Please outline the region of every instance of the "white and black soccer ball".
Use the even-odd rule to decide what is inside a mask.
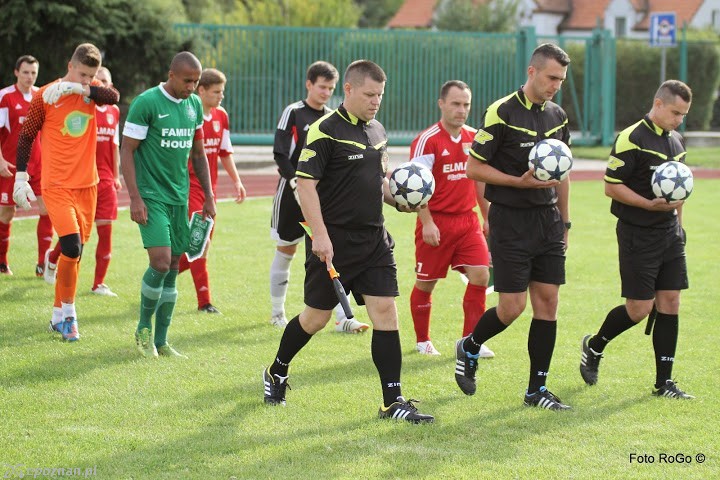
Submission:
[[[674,161],[669,161],[663,163],[657,167],[652,176],[651,183],[652,191],[657,198],[665,198],[668,202],[688,199],[693,189],[693,175],[688,166],[680,162]]]
[[[417,162],[407,162],[398,166],[392,173],[389,180],[390,191],[393,197],[398,204],[413,209],[428,203],[434,192],[435,184],[434,178],[429,168]]]
[[[564,142],[551,138],[541,140],[534,145],[529,154],[529,167],[534,168],[534,177],[542,181],[553,180],[564,180],[568,175],[573,165],[572,154],[568,146]]]

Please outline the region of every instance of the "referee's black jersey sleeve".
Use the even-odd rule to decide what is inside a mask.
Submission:
[[[324,221],[328,225],[342,226],[348,228],[380,227],[383,223],[382,211],[383,199],[384,160],[387,155],[387,136],[384,128],[378,121],[362,122],[341,107],[312,125],[308,133],[305,146],[299,158],[297,173],[298,178],[309,178],[318,180],[317,189]]]
[[[554,138],[570,145],[570,138],[567,115],[560,106],[550,101],[536,105],[526,98],[523,91],[519,90],[494,102],[485,112],[482,125],[477,132],[470,150],[470,159],[485,162],[505,174],[520,177],[529,169],[528,162],[530,150],[540,140]],[[530,208],[555,204],[557,200],[555,189],[523,189],[498,185],[486,184],[485,196],[490,202],[517,208]]]

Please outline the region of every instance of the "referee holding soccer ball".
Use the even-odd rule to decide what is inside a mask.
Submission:
[[[348,66],[343,79],[344,101],[339,108],[311,125],[298,162],[297,174],[298,178],[297,189],[303,214],[313,233],[312,240],[306,239],[305,310],[286,325],[274,362],[263,373],[265,403],[284,406],[290,361],[329,320],[338,300],[328,273],[333,263],[341,274],[340,278],[346,291],[351,291],[359,305],[365,305],[373,326],[371,353],[380,377],[384,401],[379,412],[379,418],[404,420],[414,423],[432,422],[434,417],[419,412],[412,402],[402,397],[400,377],[402,359],[395,296],[399,295],[393,250],[394,242],[385,229],[382,212],[383,202],[398,207],[390,194],[386,177],[387,161],[387,137],[384,127],[375,119],[384,93],[386,74],[377,64],[366,60],[358,60]]]
[[[610,311],[596,335],[588,335],[583,338],[580,370],[583,380],[589,385],[597,384],[599,363],[605,348],[610,341],[648,316],[655,305],[656,311],[653,338],[656,366],[655,396],[688,399],[695,398],[680,390],[671,377],[678,335],[680,291],[689,288],[685,252],[685,238],[682,226],[682,201],[668,202],[663,198],[655,198],[651,186],[651,177],[656,167],[667,161],[684,161],[686,153],[683,140],[675,130],[682,123],[690,108],[692,93],[689,87],[681,81],[669,80],[662,84],[656,92],[650,112],[641,120],[622,131],[617,137],[608,161],[605,177],[605,194],[612,198],[611,213],[618,218],[616,230],[618,243],[622,296],[627,300]]]
[[[457,341],[455,378],[461,390],[468,395],[475,394],[477,361],[482,344],[503,331],[525,310],[528,289],[534,313],[527,340],[530,360],[530,376],[524,404],[554,410],[570,409],[545,387],[556,338],[556,319],[560,284],[565,284],[565,252],[569,221],[569,179],[546,181],[537,180],[528,166],[528,156],[532,147],[542,139],[555,138],[569,144],[567,116],[561,107],[551,101],[565,80],[570,58],[562,49],[552,44],[543,44],[536,48],[531,57],[526,83],[517,91],[495,102],[488,108],[472,145],[467,167],[467,177],[486,183],[485,198],[491,202],[488,218],[490,230],[489,245],[494,267],[495,291],[499,292],[498,306],[487,310],[481,317],[472,334]]]

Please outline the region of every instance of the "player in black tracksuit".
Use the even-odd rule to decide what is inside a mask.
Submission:
[[[361,60],[352,63],[345,72],[344,83],[345,101],[339,108],[312,125],[298,163],[298,190],[303,213],[313,232],[313,240],[306,239],[305,309],[286,326],[274,363],[263,373],[266,404],[284,404],[289,362],[329,320],[333,309],[338,303],[328,272],[331,262],[336,266],[345,290],[353,293],[359,305],[365,305],[374,326],[371,347],[372,357],[380,377],[383,395],[379,416],[418,423],[433,421],[433,417],[419,413],[413,403],[402,398],[400,378],[401,353],[395,297],[399,294],[393,249],[394,243],[384,226],[382,211],[383,202],[397,206],[390,194],[386,174],[388,160],[385,128],[374,118],[381,103],[386,78],[382,69],[371,61]]]
[[[495,289],[499,294],[499,306],[487,310],[479,320],[472,334],[456,342],[456,383],[466,395],[473,395],[476,390],[475,376],[479,349],[482,344],[505,329],[524,311],[529,290],[533,311],[533,316],[528,337],[528,351],[530,359],[530,376],[524,404],[555,410],[570,409],[545,387],[555,342],[559,286],[565,283],[565,250],[568,230],[570,226],[568,206],[569,180],[544,182],[534,178],[528,166],[528,154],[532,147],[541,139],[554,138],[570,144],[567,117],[562,108],[550,101],[560,88],[570,60],[566,53],[556,45],[544,44],[536,49],[531,57],[527,81],[518,91],[499,100],[489,107],[471,148],[467,169],[467,177],[486,183],[485,198],[491,202],[488,220],[490,228],[489,246],[493,261]]]
[[[656,380],[653,395],[684,399],[695,398],[679,389],[671,377],[678,335],[680,291],[688,288],[684,232],[681,225],[682,201],[669,203],[664,198],[655,198],[651,188],[651,176],[658,165],[670,160],[684,162],[686,153],[683,140],[675,130],[682,122],[690,107],[692,93],[688,86],[678,80],[670,80],[662,84],[655,95],[652,109],[643,119],[622,131],[616,139],[608,161],[605,177],[605,193],[612,198],[611,211],[618,219],[616,229],[618,244],[622,295],[627,302],[610,310],[597,335],[586,335],[582,342],[581,375],[588,385],[597,383],[599,363],[608,342],[644,319],[656,307],[653,343],[656,360]]]

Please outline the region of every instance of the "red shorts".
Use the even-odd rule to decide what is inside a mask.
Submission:
[[[191,184],[189,191],[188,212],[190,219],[194,212],[202,213],[204,204],[205,196],[203,191],[199,188],[195,187]],[[215,225],[214,223],[211,231],[210,238],[212,239],[214,233]]]
[[[14,187],[15,177],[14,175],[10,177],[4,177],[0,176],[0,206],[15,206],[13,198],[13,193]]]
[[[97,205],[94,219],[97,221],[108,220],[113,221],[117,219],[118,201],[118,197],[115,185],[114,180],[101,180],[97,186]]]
[[[53,226],[59,237],[77,233],[81,238],[81,243],[86,244],[91,234],[97,199],[97,186],[77,189],[47,189],[43,191],[44,202]]]
[[[431,246],[424,242],[422,236],[422,224],[418,218],[415,235],[416,253],[416,275],[418,280],[431,281],[447,277],[448,266],[463,273],[465,266],[489,266],[489,256],[487,244],[481,229],[476,211],[472,211],[466,214],[448,215],[433,213],[433,219],[440,232],[440,245],[436,247]]]

